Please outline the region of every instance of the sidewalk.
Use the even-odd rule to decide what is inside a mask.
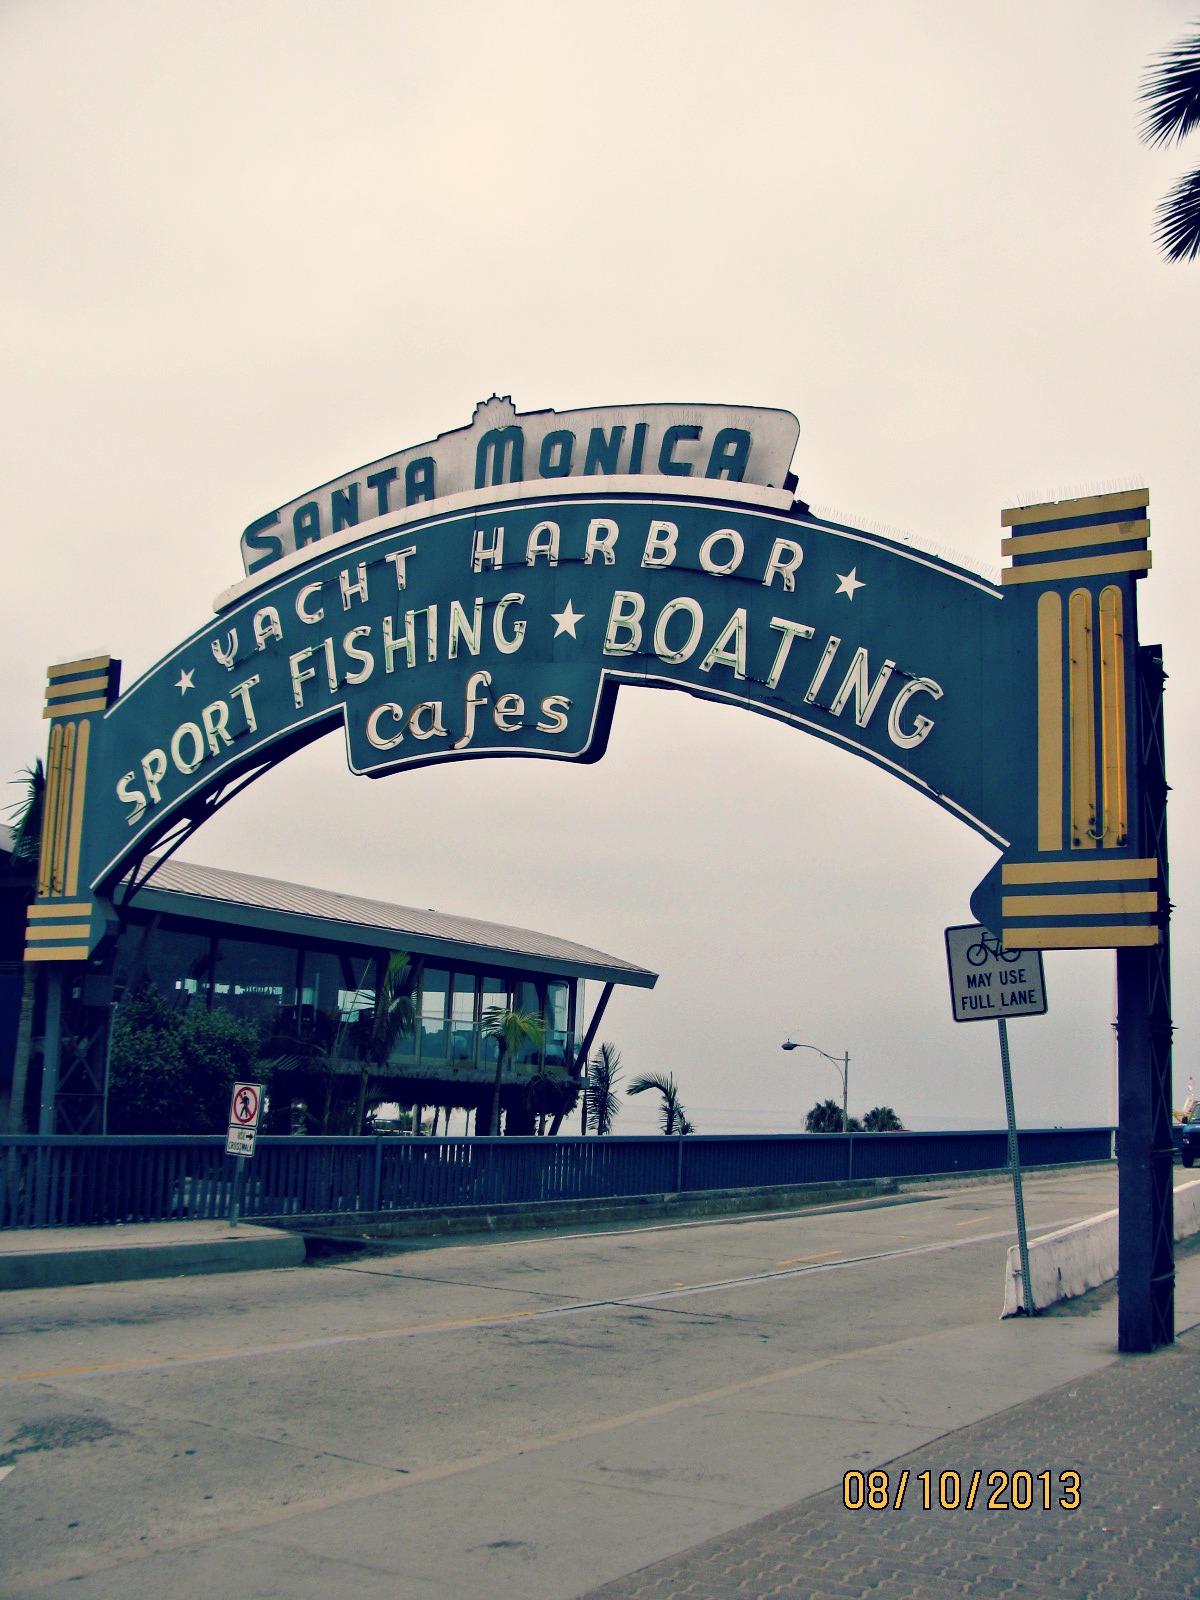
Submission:
[[[928,1600],[968,1595],[1128,1600],[1195,1600],[1200,1592],[1200,1327],[1192,1327],[1170,1347],[1149,1356],[1122,1356],[1105,1369],[946,1436],[892,1462],[863,1462],[864,1474],[878,1468],[877,1491],[885,1482],[889,1509],[846,1509],[840,1486],[594,1590],[580,1600],[768,1600]],[[972,1509],[965,1509],[976,1471],[982,1475]],[[953,1504],[957,1492],[960,1509],[941,1509],[941,1499]],[[1074,1503],[1072,1472],[1078,1474],[1078,1507]],[[1052,1507],[1042,1509],[1047,1486]]]
[[[247,1224],[232,1229],[226,1221],[184,1221],[178,1222],[94,1228],[31,1229],[0,1231],[0,1291],[220,1272],[253,1270],[302,1265],[306,1255],[301,1236]]]

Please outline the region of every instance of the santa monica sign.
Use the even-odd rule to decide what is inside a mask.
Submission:
[[[907,543],[813,516],[788,471],[798,425],[787,413],[749,408],[656,406],[522,415],[498,399],[479,408],[471,425],[342,477],[250,523],[241,540],[247,576],[218,598],[215,615],[120,695],[117,665],[105,656],[50,668],[47,839],[27,947],[30,960],[84,961],[104,938],[116,885],[152,851],[176,842],[249,778],[331,728],[343,727],[351,770],[374,776],[432,762],[505,755],[593,761],[603,755],[621,683],[674,687],[776,717],[862,755],[947,808],[994,843],[1002,856],[971,902],[978,920],[1021,948],[1155,944],[1162,912],[1156,858],[1141,837],[1134,582],[1150,565],[1145,491],[1010,510],[1001,584]]]
[[[256,572],[297,550],[400,509],[423,505],[496,485],[529,482],[554,483],[573,477],[620,476],[699,477],[768,486],[784,484],[798,435],[798,423],[790,413],[762,408],[657,405],[518,414],[507,396],[480,403],[469,426],[440,435],[435,441],[403,450],[338,478],[251,522],[241,537],[246,573]]]

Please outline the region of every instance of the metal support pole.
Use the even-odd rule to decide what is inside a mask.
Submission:
[[[1163,703],[1165,680],[1161,646],[1140,646],[1137,652],[1136,716],[1141,854],[1158,862],[1158,943],[1154,946],[1125,946],[1117,950],[1119,1249],[1118,1349],[1124,1353],[1145,1353],[1174,1342],[1173,1144],[1171,1133],[1171,1064],[1172,1050],[1169,871]]]
[[[53,1135],[56,1130],[56,1107],[60,1069],[62,1001],[64,978],[61,966],[55,964],[50,966],[47,976],[45,1026],[43,1041],[43,1059],[39,1124],[38,1131],[40,1135]]]
[[[1158,1130],[1155,1060],[1150,1025],[1150,971],[1155,952],[1136,947],[1118,949],[1119,1141],[1119,1268],[1118,1349],[1124,1353],[1147,1353],[1174,1340],[1173,1191],[1173,1149],[1169,1129]]]
[[[109,1006],[107,1034],[105,1046],[105,1059],[102,1098],[101,1123],[101,1135],[108,1136],[108,1113],[114,1024],[117,1010],[117,1002],[113,1001]]]
[[[1008,1132],[1009,1165],[1012,1177],[1016,1215],[1019,1252],[1023,1289],[1023,1312],[1028,1315],[1037,1315],[1032,1292],[1020,1166],[1019,1147],[1011,1073],[1006,1020],[1002,1016],[998,1021],[998,1028]]]
[[[849,1059],[848,1051],[844,1054],[843,1079],[843,1132],[849,1135],[848,1098],[848,1085]]]
[[[232,1187],[230,1208],[229,1225],[232,1229],[238,1227],[242,1181],[247,1158],[242,1156],[235,1157],[236,1164]]]

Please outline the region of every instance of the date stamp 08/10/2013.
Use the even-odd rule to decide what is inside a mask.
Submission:
[[[912,1473],[907,1468],[893,1474],[881,1469],[868,1472],[850,1470],[843,1475],[842,1496],[844,1510],[855,1511],[866,1509],[899,1511],[907,1502],[911,1508],[946,1511],[984,1509],[996,1511],[1059,1510],[1068,1512],[1078,1510],[1082,1502],[1082,1480],[1079,1471],[986,1469],[976,1468],[969,1473],[951,1469],[938,1474],[928,1470]]]

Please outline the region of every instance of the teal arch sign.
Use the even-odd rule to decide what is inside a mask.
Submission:
[[[514,756],[591,762],[603,755],[623,683],[679,690],[779,719],[878,765],[989,839],[999,859],[970,899],[974,918],[1011,947],[1116,949],[1122,1111],[1119,1348],[1144,1351],[1173,1338],[1170,1104],[1170,989],[1161,652],[1137,641],[1137,582],[1150,568],[1145,489],[1005,510],[1000,583],[906,543],[812,515],[788,470],[799,427],[789,413],[752,408],[651,406],[518,414],[508,398],[492,397],[466,427],[357,470],[253,520],[241,536],[246,577],[218,599],[214,615],[122,693],[119,662],[103,655],[50,667],[43,710],[50,730],[37,898],[29,909],[25,960],[49,963],[43,1117],[51,1132],[58,1049],[49,1018],[73,966],[104,966],[121,905],[169,851],[255,777],[325,732],[341,729],[352,770],[376,778],[428,763]]]
[[[1007,511],[1006,568],[998,584],[917,546],[815,516],[788,486],[786,412],[678,421],[649,408],[617,423],[540,414],[540,427],[482,416],[476,445],[451,434],[395,466],[369,469],[343,482],[251,524],[243,541],[248,576],[220,597],[214,615],[122,693],[117,662],[103,656],[51,667],[45,700],[50,729],[46,822],[38,898],[29,915],[28,960],[86,962],[98,950],[128,884],[254,777],[313,739],[340,728],[352,771],[375,778],[427,763],[510,756],[593,762],[603,755],[622,684],[678,689],[779,719],[881,766],[993,842],[1000,859],[971,902],[975,916],[1014,945],[1043,948],[1157,943],[1165,905],[1153,843],[1141,838],[1135,581],[1149,568],[1147,498],[1144,490]],[[759,415],[776,431],[761,452],[754,426]],[[408,481],[414,497],[383,493]]]

